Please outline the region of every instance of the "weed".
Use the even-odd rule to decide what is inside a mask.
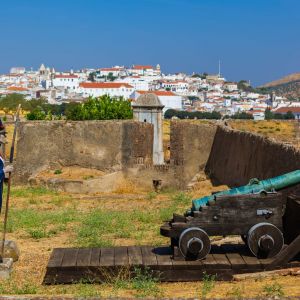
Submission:
[[[31,238],[35,239],[39,239],[48,237],[48,235],[46,231],[44,230],[46,229],[41,229],[37,228],[39,229],[32,229],[28,230],[28,232]]]
[[[172,197],[172,201],[173,200],[175,204],[180,205],[185,205],[183,206],[190,205],[191,200],[191,196],[183,192],[181,192]]]
[[[202,286],[201,293],[201,297],[202,299],[206,299],[208,293],[213,289],[215,285],[215,281],[216,277],[215,275],[211,275],[204,273],[203,275]]]
[[[84,298],[99,297],[101,297],[101,295],[99,291],[95,288],[95,284],[85,283],[79,283],[77,286],[77,296]]]
[[[140,210],[136,210],[133,212],[132,219],[133,219],[139,222],[146,224],[152,224],[156,222],[157,217],[154,213],[150,212],[145,212]]]
[[[151,296],[156,297],[161,293],[157,284],[158,282],[158,278],[156,278],[150,270],[146,269],[147,270],[142,270],[139,268],[135,268],[134,271],[135,274],[131,281],[131,285],[133,289],[137,291],[137,293],[135,296],[143,298]]]
[[[30,295],[37,294],[37,287],[31,283],[26,282],[25,284],[20,287],[15,287],[14,291],[12,292],[18,295]]]
[[[44,187],[25,187],[19,186],[21,187],[16,187],[12,189],[11,190],[11,196],[14,198],[33,198],[38,196],[51,195],[57,195],[57,192],[52,191],[47,189]],[[5,188],[6,190],[6,185]]]
[[[263,295],[269,297],[283,297],[284,295],[283,287],[279,283],[275,282],[272,284],[267,284],[263,286]]]
[[[152,191],[148,193],[146,198],[148,199],[146,200],[150,200],[150,201],[155,199],[157,197],[157,193],[153,191]]]
[[[243,298],[244,290],[244,285],[242,288],[238,286],[234,286],[231,291],[228,292],[227,295],[228,296],[231,298],[237,299],[241,299]]]
[[[85,175],[87,176],[83,176],[83,180],[87,180],[92,179],[95,177],[92,175]]]
[[[159,214],[161,222],[162,221],[166,221],[170,219],[175,211],[174,210],[175,207],[173,206],[169,206],[171,207],[167,207],[160,209]]]
[[[34,205],[38,204],[38,201],[36,199],[32,198],[30,198],[28,202],[30,203],[28,204]]]
[[[60,169],[56,169],[54,172],[55,176],[56,175],[62,174],[62,170]]]

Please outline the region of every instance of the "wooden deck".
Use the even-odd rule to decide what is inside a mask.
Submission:
[[[181,261],[171,259],[171,247],[158,247],[154,248],[149,246],[102,248],[58,248],[53,250],[47,268],[43,283],[46,284],[52,284],[75,283],[83,280],[93,282],[103,282],[121,272],[127,272],[134,273],[134,268],[147,268],[154,276],[158,276],[160,281],[194,281],[201,280],[204,274],[215,274],[217,280],[232,280],[232,274],[258,272],[267,269],[272,269],[290,267],[300,267],[300,260],[286,263],[278,267],[272,265],[273,260],[260,260],[250,254],[248,249],[243,245],[224,245],[220,247],[214,245],[211,252],[204,260],[198,261]]]

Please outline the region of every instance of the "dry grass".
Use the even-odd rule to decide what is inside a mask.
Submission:
[[[235,298],[265,296],[266,286],[272,292],[276,286],[283,290],[285,296],[295,296],[300,294],[300,277],[278,277],[270,279],[251,280],[235,283],[228,283],[222,282],[211,285],[212,290],[206,290],[205,282],[183,283],[156,283],[146,278],[138,278],[136,282],[130,282],[125,278],[121,277],[117,280],[111,281],[103,285],[94,284],[92,285],[84,284],[53,286],[45,286],[41,285],[48,259],[53,248],[57,247],[88,246],[97,243],[104,245],[139,245],[143,244],[154,245],[160,245],[169,243],[167,239],[159,235],[159,228],[163,220],[171,217],[173,212],[183,213],[191,204],[191,197],[201,197],[215,190],[220,190],[225,187],[213,187],[208,180],[202,180],[190,194],[176,192],[153,194],[139,194],[139,198],[132,198],[127,194],[122,195],[112,194],[99,201],[97,197],[78,201],[78,197],[62,193],[51,192],[41,188],[13,187],[10,220],[10,232],[8,238],[17,241],[21,251],[20,260],[14,265],[14,269],[11,279],[7,282],[0,282],[0,294],[6,294],[79,296],[86,297],[96,296],[109,297],[144,297],[148,296],[181,297],[196,297],[200,298],[204,291],[207,298],[231,297]],[[119,226],[115,226],[116,220]]]
[[[122,181],[121,179],[117,187],[114,191],[114,193],[119,194],[137,194],[143,192],[143,190],[135,184],[132,180],[126,179],[124,178]]]
[[[58,169],[52,170],[54,169],[49,169],[39,173],[37,177],[50,178],[72,179],[84,180],[96,178],[104,175],[106,174],[102,171],[94,169],[84,168],[76,166],[72,166],[74,167],[62,167]]]
[[[290,143],[296,145],[297,137],[297,123],[293,122],[271,120],[257,121],[233,120],[235,121],[229,121],[230,126],[234,129],[243,131],[256,133],[280,141]]]

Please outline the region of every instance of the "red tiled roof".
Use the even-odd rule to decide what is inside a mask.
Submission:
[[[126,83],[107,82],[83,82],[82,84],[81,82],[79,86],[83,88],[96,88],[100,89],[117,88],[124,87],[128,88],[132,88],[134,87]]]
[[[148,69],[152,69],[154,68],[150,65],[142,66],[144,65],[137,65],[133,66],[133,69],[140,70]]]
[[[177,95],[170,91],[137,91],[137,93],[141,94],[145,94],[150,93],[154,94],[158,96],[175,96]]]
[[[78,76],[76,75],[65,75],[61,74],[63,75],[55,75],[55,78],[78,78]]]
[[[12,91],[28,91],[28,89],[23,87],[11,86],[7,88],[7,90]]]
[[[281,107],[274,111],[276,113],[286,113],[290,111],[293,113],[300,113],[300,107]]]

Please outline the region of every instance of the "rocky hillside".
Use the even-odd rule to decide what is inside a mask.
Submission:
[[[290,99],[296,99],[300,100],[300,73],[295,73],[290,75],[289,75],[278,80],[273,81],[262,86],[263,87],[275,92],[278,95],[284,96]]]

